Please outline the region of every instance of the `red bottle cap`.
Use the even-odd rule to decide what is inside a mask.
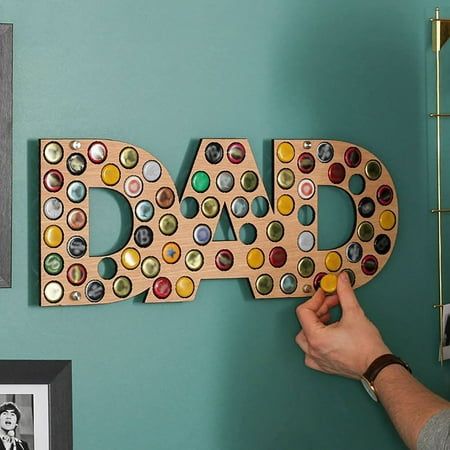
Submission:
[[[233,254],[229,250],[225,249],[221,249],[217,254],[215,260],[216,265],[218,269],[224,271],[228,270],[233,266],[234,260]]]
[[[331,182],[335,184],[337,184],[341,183],[344,179],[346,174],[345,169],[343,165],[339,163],[333,163],[329,168],[328,172],[328,176]]]
[[[285,264],[287,259],[287,255],[286,250],[282,247],[274,247],[270,252],[269,256],[269,260],[272,266],[277,268],[281,267]]]
[[[164,299],[168,297],[172,291],[172,287],[171,283],[169,279],[165,277],[161,277],[157,279],[156,279],[153,286],[153,291],[156,297],[160,299]]]

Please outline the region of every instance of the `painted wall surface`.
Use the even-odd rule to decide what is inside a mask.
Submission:
[[[426,114],[433,108],[429,84],[433,82],[429,19],[436,4],[428,0],[362,2],[355,0],[239,0],[138,0],[131,2],[115,0],[1,0],[0,21],[14,23],[14,119],[13,288],[0,290],[0,337],[2,358],[73,359],[75,449],[240,450],[322,450],[397,449],[404,448],[380,406],[371,401],[357,382],[319,374],[307,369],[293,339],[299,329],[294,312],[299,300],[253,301],[245,280],[204,281],[193,304],[142,305],[138,300],[96,307],[41,309],[38,305],[38,139],[42,137],[102,137],[127,141],[152,151],[165,164],[181,190],[199,137],[248,137],[265,180],[270,180],[270,138],[304,137],[348,140],[372,150],[387,166],[397,185],[401,218],[396,250],[380,276],[357,292],[368,315],[378,325],[391,348],[409,362],[417,376],[440,394],[449,396],[449,367],[437,363],[438,326],[436,312],[431,305],[437,300],[436,275],[435,219],[429,211],[434,205],[432,127]],[[110,244],[121,211],[100,199],[93,234],[100,247]],[[337,213],[340,221],[352,221],[329,203],[321,213],[331,237]]]

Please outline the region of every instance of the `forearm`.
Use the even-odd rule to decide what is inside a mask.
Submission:
[[[431,417],[443,409],[450,408],[450,403],[437,396],[416,380],[406,369],[399,365],[390,365],[381,371],[375,381],[374,385],[380,400],[397,430],[404,441],[410,449],[416,449],[417,439],[422,428]]]

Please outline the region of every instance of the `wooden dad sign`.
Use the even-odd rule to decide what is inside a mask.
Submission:
[[[398,207],[394,184],[386,168],[370,151],[346,142],[315,140],[274,140],[274,203],[270,202],[247,139],[202,139],[183,197],[179,200],[172,178],[162,164],[147,151],[127,143],[108,140],[50,140],[41,140],[41,306],[88,305],[117,302],[147,291],[145,302],[188,301],[193,300],[201,279],[247,278],[255,298],[308,297],[320,286],[330,293],[336,288],[336,276],[343,270],[347,271],[355,287],[366,284],[382,269],[391,254],[397,234]],[[129,204],[133,215],[132,232],[125,247],[108,256],[89,256],[89,188],[108,188],[120,193]],[[346,191],[355,204],[356,224],[350,240],[344,245],[333,250],[317,250],[318,221],[318,186],[335,186]],[[229,241],[214,241],[213,236],[222,214],[228,214],[237,239]]]

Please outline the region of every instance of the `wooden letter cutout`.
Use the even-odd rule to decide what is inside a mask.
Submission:
[[[390,257],[396,238],[398,219],[397,198],[393,182],[385,166],[368,150],[346,142],[315,140],[274,140],[274,203],[270,202],[248,141],[244,139],[202,139],[183,196],[179,199],[172,178],[163,165],[147,151],[124,142],[105,140],[41,140],[41,306],[89,305],[121,301],[147,291],[145,303],[192,301],[201,279],[247,278],[255,298],[309,297],[319,285],[332,292],[338,273],[347,270],[355,288],[364,285],[379,273]],[[106,256],[89,256],[89,188],[109,188],[121,193],[127,200],[133,213],[132,234],[124,248],[108,256],[107,262],[114,267],[112,276],[102,278],[98,265]],[[349,242],[333,250],[317,250],[318,221],[318,187],[327,185],[344,189],[355,204],[356,224]],[[228,214],[237,239],[230,241],[214,241],[213,237],[223,211]],[[351,193],[348,180],[355,175],[360,183],[359,192]],[[181,214],[188,203],[189,214]]]

